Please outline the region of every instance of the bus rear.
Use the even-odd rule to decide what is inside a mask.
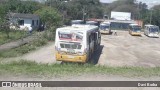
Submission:
[[[70,30],[60,29],[56,31],[56,39],[55,44],[56,56],[56,60],[59,61],[77,62],[82,62],[82,63],[86,62],[87,58],[87,53],[86,55],[84,40],[83,41],[84,37],[84,33],[81,31],[76,31],[72,30],[74,31]]]

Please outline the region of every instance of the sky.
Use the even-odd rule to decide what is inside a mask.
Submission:
[[[143,2],[147,4],[150,9],[152,6],[160,4],[160,0],[136,0],[139,1]],[[110,3],[114,1],[117,1],[115,0],[100,0],[101,2]]]

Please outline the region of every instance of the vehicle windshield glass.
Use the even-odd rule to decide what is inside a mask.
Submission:
[[[64,32],[60,31],[58,33],[60,41],[61,40],[63,40],[68,41],[66,40],[73,41],[82,41],[83,39],[83,33],[81,32]]]
[[[82,47],[83,46],[78,43],[72,43],[68,44],[62,43],[60,44],[61,48],[72,49],[81,49]]]
[[[90,25],[98,25],[98,23],[94,22],[88,22],[85,24]]]
[[[152,33],[154,33],[159,32],[159,28],[157,27],[153,27],[148,30]]]
[[[105,30],[105,29],[109,29],[109,25],[100,25],[100,29]]]
[[[141,28],[138,26],[134,27],[133,26],[133,31],[138,32],[136,31],[141,31]]]
[[[83,21],[72,21],[71,23],[72,25],[75,24],[83,24]]]

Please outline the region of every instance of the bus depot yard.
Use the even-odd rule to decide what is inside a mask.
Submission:
[[[130,36],[132,35],[128,34],[128,31],[118,31],[117,34],[118,34],[117,36],[109,35],[102,35],[102,42],[101,44],[103,47],[102,53],[98,63],[101,64],[105,64],[111,66],[130,66],[155,67],[159,67],[160,63],[160,43],[160,39],[158,38],[150,38],[142,34],[142,36]]]
[[[117,66],[129,66],[148,67],[159,67],[160,65],[160,38],[150,38],[142,34],[142,36],[131,36],[128,31],[117,31],[117,36],[113,35],[115,34],[109,35],[101,35],[101,44],[99,50],[94,52],[94,55],[92,55],[92,60],[91,58],[90,62],[96,65]],[[18,57],[6,58],[9,60],[7,60],[3,58],[1,61],[2,62],[15,60],[19,59],[20,60],[25,60],[34,61],[40,63],[48,63],[52,64],[53,63],[57,63],[57,61],[55,59],[55,55],[54,42],[49,42],[51,43],[43,47],[38,50],[22,55]]]
[[[92,81],[147,81],[147,80],[151,81],[155,81],[159,80],[160,72],[160,46],[160,38],[150,38],[142,34],[142,36],[131,36],[128,31],[118,31],[117,29],[117,36],[113,35],[115,34],[109,35],[103,35],[102,33],[101,40],[100,50],[94,52],[94,55],[92,55],[92,60],[91,58],[90,63],[81,64],[75,63],[64,63],[60,61],[57,62],[55,58],[55,53],[54,42],[49,42],[49,44],[42,47],[37,50],[29,52],[29,53],[16,57],[4,58],[0,58],[0,79],[5,81],[8,80],[14,80],[12,81],[19,80],[26,81],[30,80],[35,81],[33,80],[44,81],[87,81],[85,80]],[[146,90],[145,88],[137,89],[139,88],[132,89],[134,88],[128,88],[127,90]],[[116,90],[126,90],[123,87],[119,89]],[[67,89],[65,90],[73,90],[71,89],[65,88],[61,90]],[[101,90],[108,90],[105,88]],[[110,90],[114,90],[116,89],[108,89]],[[157,89],[151,89],[154,90],[159,90]],[[78,89],[76,90],[80,90],[82,89]]]

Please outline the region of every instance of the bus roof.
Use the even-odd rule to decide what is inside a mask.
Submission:
[[[140,26],[137,24],[128,24],[131,26]]]
[[[71,22],[83,22],[83,20],[71,20]]]
[[[110,24],[110,22],[105,21],[100,24]]]
[[[71,25],[73,26],[68,26],[56,29],[59,31],[65,31],[63,30],[73,31],[83,31],[81,30],[85,31],[88,31],[93,30],[97,28],[98,30],[98,26],[88,25]]]
[[[86,23],[97,23],[99,22],[93,21],[86,21]]]
[[[147,27],[151,27],[156,25],[147,24],[148,25],[144,25]]]

